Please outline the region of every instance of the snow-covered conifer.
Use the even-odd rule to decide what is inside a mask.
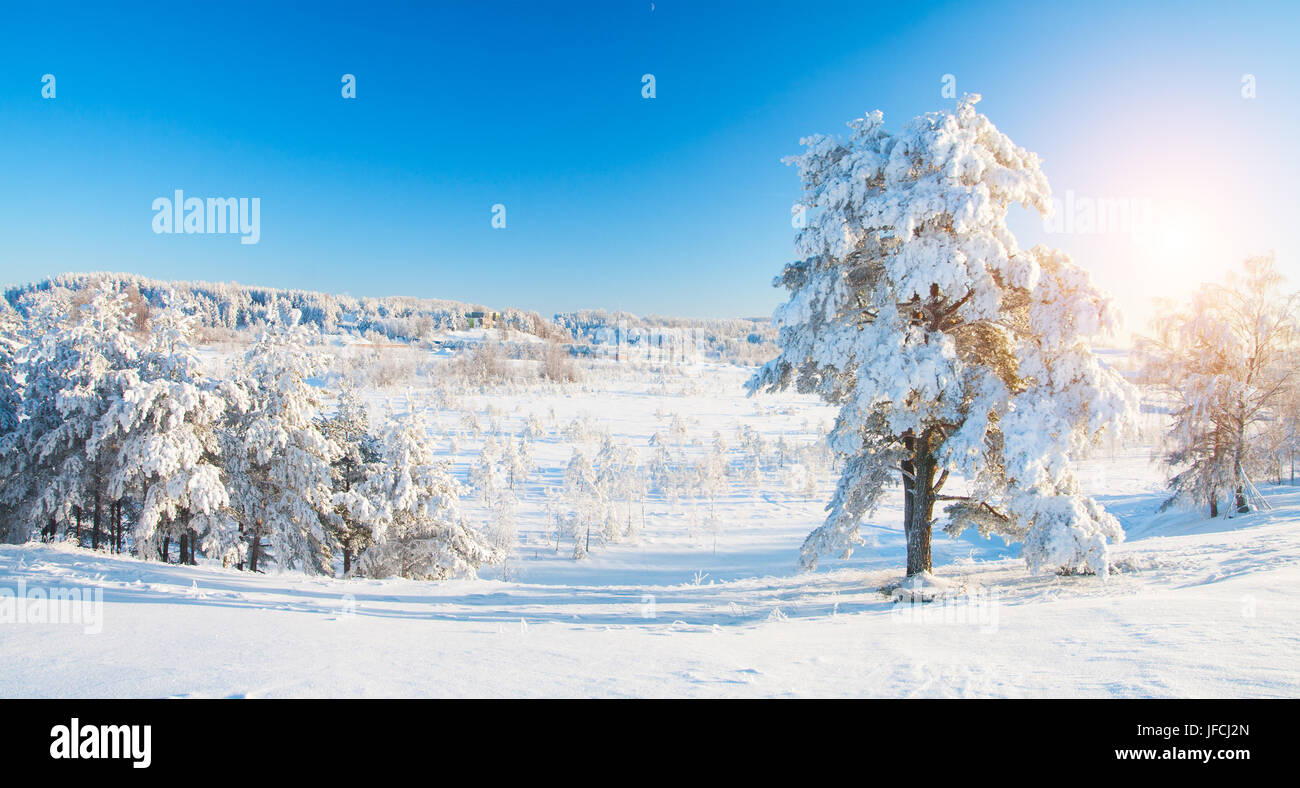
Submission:
[[[4,300],[0,298],[0,447],[4,442],[6,437],[12,435],[18,424],[21,395],[17,373],[19,352],[24,343],[21,318]]]
[[[227,427],[225,452],[231,507],[236,513],[243,535],[241,541],[248,570],[257,571],[262,565],[266,546],[279,566],[323,573],[330,572],[331,523],[334,513],[332,465],[342,453],[338,445],[323,434],[318,417],[322,404],[322,394],[308,380],[323,372],[323,359],[309,349],[310,335],[294,309],[275,317],[260,335],[235,369],[234,382],[246,398],[246,404]]]
[[[79,544],[86,525],[91,527],[91,547],[99,547],[116,517],[120,522],[120,501],[110,499],[107,487],[113,447],[98,445],[88,451],[88,445],[102,416],[119,400],[139,357],[139,345],[133,333],[133,316],[127,312],[127,296],[113,284],[106,282],[86,293],[89,299],[75,299],[62,293],[40,298],[35,306],[33,341],[24,351],[22,363],[23,389],[20,428],[14,438],[15,486],[7,495],[20,501],[22,516],[30,524],[40,523],[45,534],[51,535],[58,524],[74,530]]]
[[[17,489],[18,483],[11,477],[16,469],[16,459],[13,455],[17,448],[19,419],[22,392],[18,378],[19,353],[25,341],[22,330],[23,326],[21,318],[9,305],[7,301],[0,299],[0,490]],[[26,528],[16,527],[15,502],[8,501],[8,496],[0,492],[0,541],[27,538]]]
[[[351,573],[354,559],[372,543],[370,520],[375,511],[373,504],[365,495],[366,482],[373,473],[375,464],[380,458],[378,437],[372,433],[367,410],[356,389],[346,385],[340,389],[335,412],[323,422],[323,433],[339,447],[340,452],[332,467],[332,485],[336,518],[330,523],[342,553],[342,570],[345,576]]]
[[[367,497],[378,505],[373,518],[373,544],[362,555],[357,568],[360,573],[373,577],[399,576],[408,578],[436,580],[460,576],[474,576],[481,565],[496,562],[505,556],[482,534],[468,526],[459,515],[458,504],[462,491],[446,464],[437,459],[425,420],[420,413],[409,406],[405,415],[389,419],[381,437],[381,459],[367,484]]]
[[[1036,156],[1017,146],[974,109],[978,96],[967,96],[952,110],[916,117],[897,134],[886,131],[879,111],[851,122],[847,141],[818,135],[804,139],[805,153],[789,158],[801,171],[808,222],[796,238],[802,260],[788,265],[776,282],[791,291],[789,301],[776,312],[782,354],[752,379],[751,390],[797,388],[841,407],[829,443],[845,465],[825,523],[807,538],[801,562],[811,569],[821,554],[847,554],[860,541],[860,521],[880,504],[883,489],[898,478],[904,487],[907,575],[929,572],[934,503],[948,500],[946,529],[954,534],[971,525],[1022,543],[1030,566],[1108,571],[1107,544],[1123,538],[1117,521],[1079,491],[1069,464],[1071,452],[1124,419],[1131,395],[1120,377],[1097,361],[1085,338],[1115,328],[1117,316],[1110,302],[1064,254],[1043,247],[1022,251],[1005,223],[1012,204],[1047,212],[1050,192]],[[971,493],[955,500],[941,492],[951,473],[965,476]]]
[[[199,538],[213,538],[229,528],[228,497],[221,473],[218,430],[226,405],[202,372],[191,343],[198,321],[191,312],[175,304],[154,312],[149,321],[149,335],[137,369],[125,371],[122,396],[113,401],[99,421],[87,449],[92,455],[103,450],[111,453],[107,492],[117,502],[135,494],[140,508],[132,534],[136,551],[143,557],[159,553],[159,539],[179,541],[181,562],[194,563]]]

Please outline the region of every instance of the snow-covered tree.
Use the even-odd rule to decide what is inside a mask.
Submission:
[[[17,429],[18,423],[21,392],[17,374],[19,352],[25,342],[22,332],[22,321],[18,313],[9,306],[7,301],[0,299],[0,444]]]
[[[524,428],[521,434],[522,439],[529,442],[534,442],[544,437],[545,431],[541,421],[537,418],[536,414],[529,414],[525,422]]]
[[[530,445],[526,437],[522,435],[514,442],[507,440],[504,460],[510,489],[514,490],[516,486],[523,483],[534,468],[534,463]]]
[[[514,491],[515,478],[521,471],[519,451],[512,439],[507,436],[501,439],[494,435],[487,439],[477,462],[471,467],[469,475],[470,484],[477,492],[489,512],[487,533],[491,542],[506,554],[513,549],[517,533],[517,497]]]
[[[640,463],[638,453],[629,447],[626,450],[627,463],[623,483],[623,490],[627,507],[627,518],[624,533],[625,537],[635,539],[646,524],[646,499],[649,493],[649,482],[647,469]],[[633,506],[639,506],[640,526],[633,520]]]
[[[42,517],[37,507],[42,484],[52,476],[53,458],[43,459],[32,454],[38,436],[58,425],[59,415],[54,403],[60,384],[57,376],[52,374],[40,375],[40,351],[53,352],[53,344],[47,341],[47,335],[59,329],[71,308],[58,289],[30,294],[25,298],[26,314],[19,335],[26,340],[13,358],[13,378],[17,386],[15,424],[0,446],[0,512],[10,524],[8,540],[21,542],[30,537],[30,531],[39,525],[42,539],[54,540],[58,525],[67,522],[58,515],[72,507],[66,504]],[[38,393],[41,399],[31,399]]]
[[[715,553],[717,536],[721,528],[721,522],[717,512],[716,505],[718,498],[725,494],[727,487],[727,476],[729,468],[726,443],[720,433],[715,432],[711,450],[696,466],[695,478],[696,488],[699,498],[708,502],[708,510],[703,523],[713,535]]]
[[[636,481],[640,476],[637,454],[633,449],[618,443],[607,433],[593,463],[599,495],[605,506],[602,522],[602,534],[607,541],[618,541],[632,533],[632,509],[638,489]],[[624,510],[619,511],[620,502]]]
[[[740,432],[740,446],[743,454],[742,471],[746,482],[755,488],[761,483],[763,470],[763,461],[768,452],[768,446],[761,434],[750,425],[744,425]]]
[[[311,336],[292,309],[274,319],[258,337],[234,372],[234,382],[244,398],[226,431],[225,453],[231,507],[236,513],[242,532],[241,545],[249,571],[259,570],[266,545],[279,566],[330,573],[331,522],[335,516],[332,484],[334,463],[342,453],[339,446],[323,434],[319,418],[323,396],[307,379],[323,373],[323,360],[308,347]]]
[[[1226,285],[1204,284],[1185,307],[1166,306],[1153,321],[1153,336],[1138,338],[1138,355],[1142,360],[1141,379],[1161,390],[1174,404],[1174,420],[1167,437],[1167,463],[1174,472],[1169,482],[1174,493],[1166,505],[1180,502],[1207,507],[1211,518],[1220,514],[1219,501],[1231,499],[1231,509],[1241,513],[1249,511],[1249,475],[1276,461],[1269,455],[1290,449],[1288,440],[1269,441],[1269,428],[1285,426],[1297,381],[1295,369],[1300,335],[1296,296],[1282,292],[1282,281],[1271,254],[1246,260],[1242,274],[1233,274]]]
[[[17,446],[21,399],[21,386],[17,376],[19,365],[19,353],[25,342],[22,319],[6,300],[0,299],[0,489],[7,490],[18,484],[12,479],[16,458],[12,456]],[[8,501],[4,494],[0,493],[0,541],[26,538],[25,529],[18,527],[15,515],[15,502]]]
[[[662,496],[667,499],[673,468],[671,448],[667,438],[662,431],[656,431],[650,437],[648,443],[652,450],[648,469],[649,481]]]
[[[812,500],[817,494],[816,476],[811,467],[799,462],[791,462],[786,469],[786,481],[791,492],[801,495],[808,500]]]
[[[497,562],[503,557],[499,549],[482,534],[468,526],[458,514],[458,503],[462,491],[446,464],[438,461],[423,416],[409,406],[404,416],[389,420],[381,438],[381,459],[367,484],[367,497],[377,505],[372,519],[374,544],[363,553],[358,564],[358,572],[371,577],[403,576],[407,578],[436,580],[459,576],[474,576],[481,565]]]
[[[192,312],[174,304],[153,314],[149,322],[149,334],[137,368],[123,372],[123,395],[113,401],[96,426],[87,448],[92,455],[104,450],[111,453],[107,492],[115,502],[138,494],[139,509],[132,535],[137,552],[143,557],[158,552],[167,557],[166,545],[174,538],[179,542],[181,563],[194,563],[200,537],[215,538],[214,546],[220,542],[219,534],[229,530],[228,497],[221,473],[219,431],[226,404],[203,373],[191,342],[198,323]]]
[[[1287,475],[1293,485],[1296,479],[1296,458],[1300,448],[1300,381],[1292,381],[1273,409],[1273,419],[1264,425],[1266,453],[1269,459],[1268,465],[1276,483],[1280,484]]]
[[[778,469],[784,469],[790,460],[790,447],[783,432],[778,438],[774,447],[774,453]]]
[[[518,536],[518,500],[513,491],[507,489],[497,496],[490,508],[486,532],[487,539],[499,553],[500,560],[504,561],[514,551]]]
[[[343,563],[342,569],[345,576],[351,572],[354,559],[372,543],[372,530],[368,519],[374,515],[374,508],[365,496],[365,485],[380,458],[378,437],[372,433],[367,410],[356,390],[346,384],[339,392],[336,411],[323,422],[323,433],[339,447],[340,452],[332,467],[332,484],[336,517],[331,523],[334,539],[341,547]]]
[[[679,414],[673,413],[670,422],[669,433],[673,439],[679,441],[684,440],[688,433],[686,424]]]
[[[466,410],[461,419],[462,429],[467,436],[473,438],[477,438],[482,432],[482,427],[474,411],[470,410]]]
[[[606,503],[594,464],[581,448],[576,447],[564,473],[564,501],[568,511],[564,515],[563,519],[574,542],[573,558],[582,558],[590,553],[592,526],[599,532],[604,519]]]
[[[73,529],[80,544],[87,520],[91,526],[91,546],[98,548],[114,518],[120,521],[120,500],[109,499],[108,480],[113,448],[101,444],[87,450],[100,419],[121,397],[140,354],[125,293],[108,282],[75,298],[63,292],[39,298],[33,306],[33,341],[22,353],[21,372],[23,383],[20,427],[12,439],[14,449],[9,454],[12,486],[6,484],[5,498],[18,504],[20,517],[28,523],[40,523],[47,537],[52,537],[58,524]]]
[[[495,436],[489,436],[477,460],[470,470],[469,478],[470,484],[479,494],[485,504],[490,508],[494,502],[507,488],[507,474],[504,468],[504,460],[502,444]]]
[[[1071,453],[1122,421],[1132,404],[1125,383],[1096,359],[1085,338],[1115,328],[1118,318],[1110,302],[1064,254],[1044,247],[1021,251],[1005,222],[1013,203],[1045,213],[1050,205],[1049,187],[1036,156],[1017,146],[974,109],[979,96],[967,96],[953,110],[917,116],[897,134],[886,131],[880,111],[850,122],[847,141],[818,135],[802,140],[806,152],[786,160],[797,165],[803,182],[807,224],[796,236],[801,260],[788,265],[775,283],[790,290],[790,300],[776,311],[781,355],[750,380],[751,391],[793,388],[820,396],[841,409],[828,442],[845,465],[825,523],[805,540],[801,561],[811,569],[821,554],[847,554],[861,541],[860,520],[878,507],[887,486],[897,479],[903,484],[908,577],[930,571],[934,503],[948,500],[946,529],[954,535],[969,526],[1022,543],[1029,565],[1107,572],[1107,544],[1123,538],[1118,522],[1093,500],[1080,494],[1069,463]],[[951,473],[965,476],[970,495],[957,498],[941,492]]]

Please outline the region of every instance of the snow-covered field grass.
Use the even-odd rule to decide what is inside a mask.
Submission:
[[[823,466],[803,485],[774,458],[756,480],[744,476],[736,435],[747,424],[771,445],[811,446],[834,412],[800,395],[744,397],[744,368],[702,363],[663,374],[597,361],[579,384],[499,387],[455,394],[410,382],[366,394],[372,408],[425,408],[440,439],[440,449],[465,482],[490,432],[516,437],[531,421],[541,429],[531,442],[534,470],[516,487],[518,536],[512,558],[475,579],[440,582],[322,578],[287,572],[252,574],[209,563],[192,568],[53,545],[0,546],[0,588],[102,590],[102,632],[74,624],[0,623],[0,696],[148,697],[451,696],[1213,696],[1300,696],[1300,487],[1264,487],[1273,511],[1212,521],[1190,512],[1154,513],[1163,493],[1149,447],[1116,448],[1083,463],[1081,479],[1121,520],[1128,533],[1109,578],[1029,574],[1014,545],[935,534],[935,573],[961,590],[952,601],[916,607],[893,602],[878,590],[901,577],[904,551],[897,494],[864,528],[869,543],[848,559],[826,561],[816,573],[800,573],[795,566],[802,539],[820,522],[835,472]],[[693,498],[675,503],[653,492],[633,513],[637,534],[615,541],[594,540],[589,557],[574,560],[571,537],[556,534],[547,506],[576,445],[596,452],[604,432],[648,458],[652,434],[668,435],[680,457],[701,458],[722,435],[733,471],[712,503]],[[470,497],[462,509],[471,519],[486,520],[487,509]],[[472,412],[481,429],[463,426]]]

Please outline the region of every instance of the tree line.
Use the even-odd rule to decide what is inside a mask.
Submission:
[[[268,562],[313,573],[333,573],[338,558],[346,573],[435,579],[464,574],[501,559],[501,550],[458,515],[461,487],[437,456],[422,416],[413,407],[372,429],[357,393],[344,389],[332,414],[323,413],[324,392],[311,381],[325,373],[325,362],[295,309],[275,314],[225,376],[206,374],[195,345],[198,305],[173,293],[158,306],[139,312],[122,284],[107,279],[91,290],[55,288],[27,293],[22,310],[0,311],[0,535],[9,541],[56,540],[168,561],[174,547],[180,562],[194,564],[199,554],[241,569],[260,571]]]

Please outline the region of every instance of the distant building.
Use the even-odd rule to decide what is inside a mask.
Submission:
[[[492,328],[500,318],[500,312],[473,311],[466,314],[469,327]]]

